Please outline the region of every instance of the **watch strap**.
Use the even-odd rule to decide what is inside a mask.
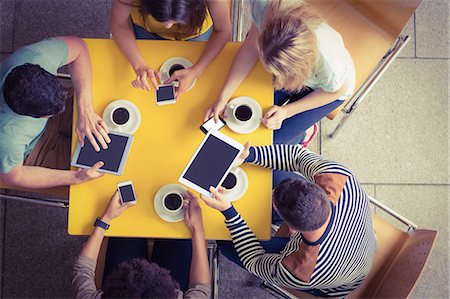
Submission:
[[[111,226],[107,223],[106,223],[103,221],[98,217],[97,217],[94,223],[94,226],[97,227],[103,228],[105,230],[109,230],[107,229]]]

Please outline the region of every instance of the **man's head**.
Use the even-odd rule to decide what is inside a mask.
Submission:
[[[314,231],[324,225],[328,218],[331,209],[329,200],[323,190],[317,185],[305,180],[295,179],[286,179],[274,190],[273,197],[275,207],[278,213],[289,226],[300,231]]]
[[[36,118],[47,117],[64,111],[67,92],[56,77],[37,65],[28,63],[14,68],[8,75],[5,80],[3,93],[7,105],[16,113],[20,115],[30,116]]]
[[[121,263],[116,270],[111,273],[107,278],[103,286],[104,298],[177,298],[179,288],[179,284],[172,278],[168,270],[160,267],[157,264],[148,262],[146,259],[133,259],[133,260]]]

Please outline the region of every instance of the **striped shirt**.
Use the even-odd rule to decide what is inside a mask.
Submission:
[[[376,240],[373,228],[368,198],[358,181],[348,169],[337,163],[325,160],[320,156],[298,145],[271,145],[273,146],[252,147],[247,162],[269,168],[294,172],[301,174],[307,179],[323,188],[328,196],[332,205],[330,221],[322,237],[317,241],[313,243],[303,238],[301,232],[296,232],[290,239],[283,251],[278,254],[267,254],[245,221],[233,207],[223,212],[226,224],[230,232],[236,251],[247,270],[259,277],[275,285],[300,290],[316,290],[330,296],[345,296],[358,287],[369,273],[376,248]]]

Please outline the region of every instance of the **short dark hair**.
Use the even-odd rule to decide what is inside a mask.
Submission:
[[[179,288],[179,284],[171,277],[170,272],[154,263],[149,262],[145,259],[141,258],[141,259],[136,258],[129,261],[123,262],[108,276],[103,286],[103,297],[108,298],[177,298]]]
[[[203,23],[206,17],[206,0],[201,0],[142,0],[140,3],[140,13],[143,18],[149,13],[153,18],[159,22],[163,22],[172,21],[176,22],[178,27],[187,35],[193,35],[199,33],[202,28]]]
[[[299,179],[285,179],[274,191],[273,196],[274,204],[283,220],[290,226],[301,231],[313,231],[321,227],[327,220],[331,209],[330,202],[322,188],[311,182]]]
[[[64,111],[66,102],[67,92],[56,76],[48,72],[38,65],[27,63],[23,65],[15,67],[7,76],[4,85],[3,95],[7,104],[16,114],[30,116],[36,118],[53,115]]]

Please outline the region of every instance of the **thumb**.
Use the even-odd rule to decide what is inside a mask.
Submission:
[[[104,164],[104,162],[102,161],[98,161],[98,162],[94,164],[91,168],[91,169],[96,171],[101,168]]]
[[[251,142],[249,141],[247,141],[244,146],[244,152],[248,152],[250,147],[251,147]]]
[[[266,117],[266,119],[271,117],[272,115],[276,113],[279,107],[275,105],[273,106],[268,110],[264,116],[265,119]]]
[[[213,206],[212,203],[214,202],[213,199],[210,198],[202,194],[200,194],[200,198],[209,206],[211,207]]]
[[[219,191],[215,188],[211,186],[209,190],[213,196],[219,200],[221,200],[221,195]]]
[[[171,77],[167,80],[163,83],[165,84],[169,84],[178,79],[178,75],[174,73],[173,73]]]

